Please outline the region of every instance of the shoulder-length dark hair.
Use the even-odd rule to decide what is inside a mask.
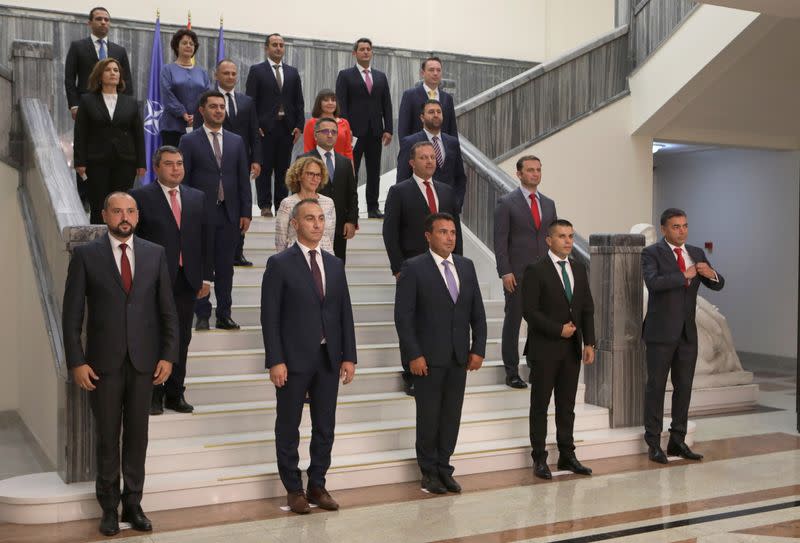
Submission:
[[[182,28],[175,32],[171,39],[170,46],[176,58],[179,56],[179,46],[181,39],[185,36],[189,36],[194,44],[194,50],[192,56],[193,58],[197,52],[199,45],[197,34],[193,31],[186,28]]]
[[[118,60],[112,57],[108,57],[102,60],[101,60],[96,63],[88,79],[87,87],[89,92],[100,93],[102,90],[102,75],[108,65],[113,63],[117,64],[120,74],[119,80],[116,91],[121,95],[126,89],[123,70]]]
[[[340,110],[336,96],[334,91],[326,88],[319,91],[315,99],[314,104],[312,110],[312,118],[318,118],[322,116],[321,103],[324,100],[328,98],[333,98],[336,102],[336,107],[334,112],[334,116],[338,118],[340,115]]]

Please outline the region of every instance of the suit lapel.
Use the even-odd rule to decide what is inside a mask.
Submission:
[[[204,146],[208,153],[209,158],[219,171],[221,169],[220,165],[217,165],[216,157],[213,150],[212,146],[204,127],[202,127],[197,131],[198,135],[197,137],[201,139],[201,146]],[[223,137],[223,161],[225,156],[224,149],[224,134]]]
[[[91,93],[94,98],[94,104],[96,109],[102,117],[110,123],[112,120],[110,116],[103,97],[101,93]],[[115,110],[116,113],[116,107]]]
[[[546,267],[550,270],[549,274],[551,278],[551,281],[554,281],[554,286],[559,289],[566,305],[571,309],[571,303],[567,298],[565,289],[560,276],[560,272],[556,267],[548,253],[541,258],[545,259]],[[572,284],[573,292],[573,302],[575,298],[575,288]],[[573,279],[575,274],[573,270]]]
[[[429,268],[431,272],[434,276],[434,281],[439,284],[442,291],[442,293],[451,304],[455,305],[455,302],[453,302],[448,288],[444,278],[431,253],[428,250],[427,255],[427,259],[429,262]]]
[[[303,271],[300,272],[305,278],[304,282],[311,291],[315,298],[321,302],[323,301],[320,297],[317,291],[311,271],[310,266],[302,250],[296,243],[291,247],[295,254],[295,259],[298,265]],[[324,258],[323,260],[323,266],[324,264]]]
[[[464,262],[460,259],[457,259],[454,255],[453,258],[454,264],[459,280],[458,295],[457,302],[461,301],[463,297],[461,295],[464,290],[464,286],[466,282],[467,278],[467,268]]]
[[[89,54],[91,59],[92,57],[95,62],[99,61],[97,50],[95,49],[94,42],[91,36],[85,39],[87,50],[87,54]]]
[[[514,200],[515,203],[521,212],[523,212],[532,229],[537,230],[535,225],[531,211],[531,208],[522,191],[518,188],[515,195]]]
[[[663,237],[658,246],[663,258],[667,261],[667,264],[672,271],[680,271],[676,256],[664,238]]]
[[[100,245],[101,252],[110,269],[112,277],[113,277],[120,289],[124,290],[122,283],[120,270],[117,266],[115,258],[112,249],[111,242],[107,233],[104,240]]]

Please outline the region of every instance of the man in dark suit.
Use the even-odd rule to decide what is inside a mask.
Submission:
[[[251,66],[246,83],[246,92],[253,100],[255,104],[263,150],[262,156],[263,166],[256,182],[258,203],[262,216],[273,216],[271,208],[273,204],[276,211],[288,193],[285,183],[285,175],[289,165],[293,146],[300,137],[305,120],[304,113],[304,102],[300,77],[297,69],[282,62],[285,51],[285,43],[280,34],[274,33],[266,37],[265,48],[267,61]],[[274,191],[270,185],[274,172]]]
[[[684,440],[687,430],[689,408],[698,349],[695,317],[697,293],[701,283],[711,290],[722,290],[725,279],[713,269],[701,248],[686,244],[688,229],[686,213],[680,209],[670,208],[662,213],[660,222],[663,239],[642,250],[642,273],[649,295],[647,312],[643,325],[643,338],[646,344],[647,380],[645,395],[645,440],[649,448],[649,459],[666,465],[667,458],[661,447],[664,401],[667,377],[670,371],[673,385],[671,423],[667,454],[694,460],[702,460],[702,455],[692,452]]]
[[[324,228],[324,213],[315,199],[305,199],[297,203],[292,211],[291,225],[297,230],[297,243],[269,258],[262,283],[261,322],[266,355],[265,364],[276,390],[276,411],[275,434],[279,475],[287,491],[287,504],[294,513],[304,514],[309,512],[309,502],[327,510],[338,510],[338,505],[325,488],[325,476],[331,462],[339,379],[346,385],[352,381],[355,372],[356,348],[352,308],[343,264],[337,257],[318,249]],[[298,462],[299,426],[306,397],[310,399],[312,427],[307,493],[304,493]]]
[[[356,66],[339,71],[336,83],[336,94],[341,116],[349,121],[353,134],[357,139],[354,151],[355,174],[358,175],[362,158],[366,161],[367,180],[366,187],[366,198],[369,218],[380,218],[384,215],[380,212],[378,200],[380,180],[381,146],[388,146],[392,138],[393,127],[392,106],[388,78],[384,73],[371,67],[371,61],[373,56],[372,43],[368,38],[359,38],[353,46],[353,55],[356,59]]]
[[[594,310],[587,271],[581,264],[568,258],[572,250],[575,230],[569,221],[561,219],[552,222],[547,231],[546,242],[549,248],[548,254],[526,268],[521,291],[523,313],[528,326],[528,335],[525,352],[531,373],[530,435],[535,476],[545,479],[553,478],[546,461],[547,412],[551,396],[555,392],[557,440],[559,452],[558,469],[591,476],[591,469],[581,464],[576,458],[573,434],[574,420],[574,408],[581,362],[588,364],[594,363],[595,352]]]
[[[88,393],[96,424],[97,452],[96,496],[103,511],[100,530],[105,536],[119,533],[118,506],[122,502],[122,519],[138,531],[150,531],[152,526],[140,507],[145,474],[145,461],[148,438],[148,417],[153,385],[160,385],[167,379],[178,356],[178,324],[164,248],[134,236],[138,218],[135,200],[126,193],[114,192],[107,197],[102,214],[109,233],[75,248],[69,266],[63,302],[63,329],[66,360],[74,382]],[[85,350],[81,338],[85,307],[88,311]],[[120,432],[123,427],[121,459],[124,487],[120,495]]]
[[[334,147],[338,133],[338,125],[335,119],[322,117],[316,122],[314,135],[317,147],[302,156],[312,156],[320,159],[326,163],[329,179],[327,184],[319,193],[333,198],[336,212],[336,224],[333,245],[335,254],[344,262],[346,257],[346,248],[347,240],[353,238],[358,226],[358,206],[357,183],[353,170],[352,163],[347,157],[334,152]]]
[[[225,98],[219,91],[207,91],[200,97],[200,112],[204,120],[203,127],[182,137],[179,147],[183,156],[186,185],[201,190],[205,195],[206,218],[209,225],[209,247],[213,248],[214,291],[216,298],[216,328],[221,329],[238,329],[239,325],[231,318],[233,267],[235,249],[241,234],[246,232],[251,222],[252,198],[249,180],[250,163],[243,140],[237,135],[222,128],[225,116]],[[197,300],[195,311],[197,317],[196,330],[208,330],[211,311],[211,304],[208,296]]]
[[[422,61],[420,72],[422,82],[405,91],[401,99],[398,118],[398,136],[401,140],[422,130],[424,125],[419,116],[419,112],[428,100],[437,100],[441,105],[443,119],[441,126],[441,131],[457,139],[457,123],[454,108],[453,96],[440,88],[442,76],[442,63],[438,57],[433,56]]]
[[[423,129],[402,139],[398,156],[397,177],[398,182],[411,176],[411,169],[409,163],[409,149],[417,142],[430,142],[434,147],[436,162],[436,169],[433,175],[434,179],[450,186],[455,193],[458,212],[461,211],[466,190],[466,177],[458,138],[448,135],[442,131],[442,106],[438,101],[431,99],[425,102],[421,109],[420,118],[423,124]]]
[[[505,315],[502,333],[502,355],[506,373],[506,385],[515,388],[526,388],[526,384],[519,376],[519,338],[522,313],[520,290],[524,272],[528,265],[547,254],[546,235],[548,225],[557,218],[555,202],[538,192],[542,172],[540,159],[528,154],[516,162],[516,174],[520,182],[520,187],[501,197],[497,203],[494,216],[494,246],[497,270],[503,282],[505,298]]]
[[[422,475],[422,488],[431,493],[461,492],[461,487],[452,476],[454,469],[450,462],[457,441],[467,372],[480,369],[484,358],[487,330],[485,312],[474,265],[469,259],[453,254],[457,236],[455,219],[447,213],[434,213],[425,220],[425,236],[430,248],[426,253],[405,261],[397,283],[395,303],[395,321],[403,363],[410,368],[415,386],[417,459]]]
[[[193,411],[193,407],[184,398],[184,383],[188,350],[192,334],[192,323],[196,299],[208,296],[212,277],[211,255],[207,243],[207,219],[204,193],[196,189],[182,185],[184,174],[183,159],[179,149],[169,146],[162,146],[153,156],[153,166],[157,179],[153,182],[131,191],[139,210],[139,220],[137,232],[140,237],[164,247],[179,324],[179,356],[173,365],[173,371],[164,386],[154,386],[150,414],[159,415],[163,413],[164,406],[177,412],[188,413]]]
[[[248,95],[235,91],[238,75],[237,65],[231,59],[223,59],[217,63],[215,78],[217,82],[217,88],[226,98],[226,114],[223,128],[240,136],[245,144],[250,165],[250,178],[258,179],[261,171],[263,146],[259,132],[258,115],[253,101]],[[235,253],[234,266],[253,266],[252,262],[248,261],[243,253],[245,235],[241,234]]]

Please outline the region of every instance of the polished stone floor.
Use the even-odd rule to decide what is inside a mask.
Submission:
[[[569,475],[547,482],[535,479],[528,469],[459,477],[464,493],[439,497],[423,494],[415,482],[341,491],[334,493],[343,508],[335,513],[315,511],[302,517],[280,511],[282,500],[274,499],[151,513],[156,531],[143,537],[128,530],[115,537],[128,543],[295,542],[488,542],[589,542],[593,541],[703,543],[786,542],[800,540],[800,441],[796,429],[794,373],[787,368],[757,368],[756,379],[761,388],[759,407],[749,412],[697,418],[696,449],[707,456],[702,462],[675,461],[666,466],[655,465],[642,455],[597,460],[590,463],[596,474],[591,477]],[[0,525],[0,542],[70,543],[102,540],[95,520],[44,526]]]

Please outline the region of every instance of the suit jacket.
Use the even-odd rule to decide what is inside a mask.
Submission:
[[[660,241],[643,249],[641,262],[644,281],[649,293],[647,311],[643,325],[643,337],[646,342],[661,343],[676,343],[685,329],[688,340],[696,343],[697,335],[695,318],[697,293],[701,283],[710,289],[717,291],[724,287],[724,278],[717,272],[717,283],[698,274],[693,278],[687,289],[685,277],[678,267],[677,259],[663,237]],[[687,244],[684,247],[695,264],[702,262],[710,264],[703,250]]]
[[[325,251],[321,251],[325,275],[325,297],[321,299],[314,284],[309,264],[298,245],[294,244],[285,250],[272,256],[268,260],[262,283],[261,310],[262,331],[265,348],[265,363],[267,370],[278,363],[286,363],[289,374],[314,371],[313,365],[320,348],[320,339],[324,337],[330,362],[335,369],[344,361],[357,362],[354,324],[348,286],[343,263],[335,256]]]
[[[274,70],[269,60],[250,67],[246,83],[246,94],[252,98],[256,108],[259,126],[266,136],[274,127],[280,106],[283,105],[285,120],[290,130],[297,128],[302,131],[305,118],[301,80],[297,69],[284,63],[282,65],[283,86],[279,89],[275,76]]]
[[[438,165],[433,175],[434,179],[450,186],[454,191],[459,212],[463,205],[467,179],[465,174],[459,140],[442,132],[440,136],[445,155],[444,164],[440,169]],[[415,143],[429,141],[426,133],[421,128],[420,131],[402,139],[397,161],[397,182],[411,177],[412,170],[409,164],[410,150]]]
[[[424,356],[428,365],[434,367],[452,366],[454,358],[459,366],[467,366],[469,352],[484,356],[487,334],[485,312],[475,269],[471,260],[454,254],[453,259],[460,283],[458,297],[455,304],[431,253],[427,252],[404,262],[397,284],[395,303],[395,323],[400,343],[402,362],[406,364],[419,356]],[[472,332],[472,341],[470,344],[470,328]]]
[[[413,177],[390,187],[384,209],[384,221],[382,231],[384,243],[390,262],[392,273],[397,274],[400,270],[404,260],[427,252],[429,247],[424,234],[424,222],[430,212],[426,198],[422,194]],[[454,194],[449,186],[434,180],[433,185],[439,200],[438,211],[452,214],[456,220],[457,238],[455,254],[462,255],[462,239],[460,223]]]
[[[368,92],[360,71],[355,66],[350,68],[342,70],[338,73],[336,84],[336,94],[341,116],[349,121],[353,134],[358,138],[368,136],[379,136],[386,132],[393,133],[393,127],[392,106],[388,78],[383,72],[370,68],[373,83],[372,92]]]
[[[582,344],[595,345],[594,310],[588,275],[584,266],[570,258],[574,280],[572,285],[573,297],[570,304],[567,299],[558,271],[549,256],[545,254],[535,263],[527,266],[522,283],[522,307],[523,315],[528,325],[528,334],[524,352],[527,356],[529,366],[536,361],[551,361],[564,359],[570,355],[570,350],[580,361]],[[576,331],[571,338],[561,338],[563,324],[571,321],[576,327]]]
[[[178,188],[181,202],[181,225],[179,229],[174,218],[171,207],[159,183],[155,181],[149,184],[130,191],[137,203],[139,211],[139,221],[137,227],[137,236],[162,246],[165,250],[168,269],[172,285],[174,285],[179,267],[179,255],[182,255],[184,275],[194,290],[200,290],[203,280],[212,281],[212,252],[208,246],[207,223],[208,219],[205,207],[205,196],[203,192],[181,184]]]
[[[398,137],[403,139],[422,130],[423,126],[420,117],[422,107],[429,98],[422,84],[420,83],[404,92],[401,99],[398,118]],[[443,123],[441,128],[442,132],[456,138],[458,137],[456,116],[454,109],[454,101],[452,95],[439,88],[439,101],[442,105]]]
[[[537,230],[533,220],[530,205],[519,188],[499,198],[495,209],[494,220],[494,247],[497,270],[500,277],[512,272],[518,281],[522,276],[527,266],[546,254],[548,250],[545,240],[548,227],[557,217],[555,202],[540,193],[541,215],[541,226]]]
[[[74,127],[74,166],[86,166],[88,162],[112,162],[117,160],[134,163],[138,168],[146,167],[143,124],[141,118],[138,105],[135,99],[126,95],[118,95],[113,117],[111,118],[102,95],[98,93],[85,93],[80,98],[80,104]]]
[[[69,108],[79,106],[80,96],[87,92],[88,79],[91,72],[98,60],[97,52],[91,37],[88,37],[71,42],[66,58],[64,76],[64,82]],[[106,43],[108,57],[114,58],[119,61],[126,89],[124,93],[133,97],[134,91],[128,56],[125,48],[115,43],[109,41]]]
[[[127,355],[136,370],[143,373],[152,373],[159,359],[175,363],[178,359],[178,324],[164,248],[133,235],[132,241],[135,258],[135,266],[131,291],[126,295],[107,234],[88,243],[75,248],[69,265],[65,288],[62,319],[66,359],[69,369],[88,363],[97,374],[120,370]],[[86,349],[84,350],[81,339],[85,307],[88,311],[86,325]]]
[[[358,225],[358,205],[357,182],[353,170],[352,162],[345,156],[334,152],[334,184],[328,183],[318,192],[333,199],[336,212],[336,232],[340,234],[343,223],[350,223]],[[300,157],[310,156],[324,160],[319,154],[316,147]]]
[[[250,218],[252,214],[252,197],[249,179],[250,165],[243,140],[235,134],[223,128],[222,153],[222,168],[218,166],[212,147],[204,127],[182,136],[179,147],[183,155],[185,173],[184,184],[200,190],[205,193],[205,202],[208,224],[217,224],[216,207],[219,180],[222,179],[225,197],[224,204],[229,221],[238,225],[240,216]]]

